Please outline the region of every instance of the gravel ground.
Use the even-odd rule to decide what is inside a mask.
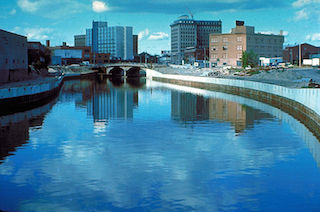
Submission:
[[[163,67],[155,68],[155,70],[165,74],[177,74],[197,76],[213,77],[222,78],[229,78],[234,79],[247,80],[279,85],[287,87],[299,88],[308,86],[310,79],[319,84],[320,84],[320,68],[311,68],[289,69],[274,69],[267,71],[262,70],[255,74],[251,75],[247,71],[247,74],[234,70],[230,70],[226,68],[205,68],[201,69],[193,68]]]

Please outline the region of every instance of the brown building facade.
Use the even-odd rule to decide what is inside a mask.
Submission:
[[[2,30],[0,30],[0,83],[4,83],[13,81],[17,81],[24,80],[28,78],[28,54],[27,37],[16,34]]]
[[[297,46],[287,47],[283,50],[283,59],[285,62],[289,62],[292,64],[298,64],[299,62],[299,45],[295,45]],[[317,47],[306,43],[302,43],[304,44],[301,44],[301,59],[309,59],[312,54],[320,54],[320,47]]]
[[[283,48],[284,36],[280,35],[271,35],[267,34],[255,33],[254,27],[250,26],[244,26],[244,22],[240,21],[236,21],[236,28],[232,29],[231,33],[225,34],[210,34],[210,61],[212,65],[222,65],[241,66],[241,59],[243,51],[252,51],[259,57],[282,57],[283,52]]]

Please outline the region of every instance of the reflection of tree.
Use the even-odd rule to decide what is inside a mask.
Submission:
[[[235,128],[235,132],[239,133],[243,131],[247,128],[253,126],[254,122],[258,120],[263,119],[270,118],[271,116],[258,110],[233,102],[227,100],[210,98],[206,98],[188,93],[181,93],[173,91],[172,90],[171,97],[172,100],[171,111],[173,119],[185,122],[200,120],[215,120],[219,121],[228,122]]]

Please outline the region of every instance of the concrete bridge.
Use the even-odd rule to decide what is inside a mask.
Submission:
[[[108,76],[115,77],[142,77],[146,76],[146,69],[145,71],[146,66],[145,64],[131,63],[117,63],[115,64],[108,64],[100,66],[94,67],[93,70],[98,70],[100,74],[104,74]]]

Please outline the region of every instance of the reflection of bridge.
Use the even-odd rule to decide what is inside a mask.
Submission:
[[[95,67],[94,69],[98,70],[99,72],[108,76],[117,77],[137,77],[146,76],[146,72],[145,70],[146,66],[145,64],[129,63],[119,63],[115,64],[108,64],[103,66]]]

